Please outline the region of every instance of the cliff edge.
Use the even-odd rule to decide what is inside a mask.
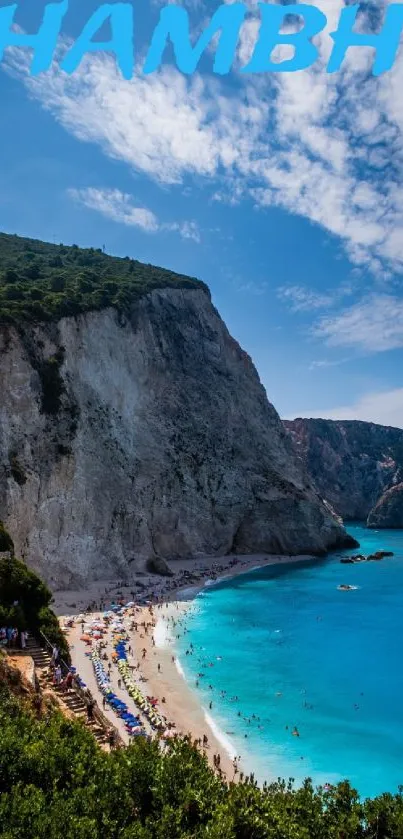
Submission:
[[[368,517],[367,526],[371,528],[403,529],[403,483],[399,483],[386,491],[380,498]]]
[[[299,418],[292,421],[284,421],[284,425],[291,434],[297,453],[322,497],[327,499],[338,514],[346,520],[366,520],[382,495],[388,489],[401,481],[403,476],[403,430],[360,421],[338,421],[318,419],[303,419]]]
[[[133,564],[157,556],[169,558],[233,552],[308,553],[322,554],[329,548],[352,543],[333,511],[321,501],[294,452],[292,442],[265,393],[251,360],[230,335],[201,283],[191,287],[160,287],[144,293],[123,311],[112,306],[44,322],[16,321],[0,324],[0,516],[14,541],[16,551],[54,587],[74,586],[90,579],[127,575]]]

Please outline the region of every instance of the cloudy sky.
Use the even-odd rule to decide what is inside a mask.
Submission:
[[[366,419],[403,427],[403,97],[403,50],[391,71],[376,78],[369,73],[374,52],[365,48],[351,48],[340,72],[330,75],[325,73],[331,42],[327,33],[335,29],[343,2],[323,0],[315,4],[328,16],[327,30],[315,40],[321,57],[309,71],[251,76],[238,72],[251,54],[259,24],[258,10],[252,3],[241,33],[237,58],[232,73],[222,78],[212,74],[213,51],[209,49],[192,77],[177,71],[169,47],[161,71],[144,77],[140,71],[161,6],[156,0],[133,2],[137,72],[131,81],[122,80],[110,53],[91,53],[71,77],[61,72],[56,61],[51,71],[33,78],[28,72],[29,51],[7,50],[0,71],[0,92],[2,104],[0,230],[52,241],[107,248],[111,254],[131,256],[201,278],[210,286],[214,301],[233,335],[252,356],[270,398],[283,417],[318,416]],[[70,0],[60,46],[61,54],[100,3],[95,0]],[[44,12],[45,0],[19,0],[16,23],[26,31],[35,32]],[[184,0],[194,37],[199,33],[217,5],[197,0]],[[361,30],[380,23],[372,8],[360,19]],[[375,9],[382,10],[387,3],[377,0]],[[99,37],[109,39],[107,28]],[[289,56],[285,49],[278,60]],[[0,0],[0,9],[10,3]]]

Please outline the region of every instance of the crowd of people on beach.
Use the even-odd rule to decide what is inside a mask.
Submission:
[[[145,697],[141,689],[140,681],[144,681],[143,670],[155,648],[154,630],[159,618],[163,617],[171,632],[174,641],[178,641],[187,631],[184,615],[173,595],[182,589],[195,591],[208,580],[214,581],[236,566],[243,571],[249,560],[231,557],[227,563],[217,562],[207,565],[201,564],[192,570],[182,569],[173,577],[148,577],[144,583],[141,578],[129,586],[122,580],[113,585],[106,587],[102,595],[88,603],[82,615],[71,620],[81,621],[82,636],[86,634],[91,613],[100,613],[108,625],[113,619],[110,611],[119,616],[119,609],[125,623],[121,640],[124,644],[128,670],[125,662],[125,673],[130,679],[129,684],[135,708],[126,707],[128,687],[120,670],[117,674],[113,667],[117,662],[116,657],[110,655],[111,636],[108,644],[104,636],[87,640],[91,648],[100,659],[108,679],[115,672],[113,693],[117,699],[116,713],[121,702],[125,714],[138,714],[139,725],[135,724],[135,729],[144,726],[149,735],[161,736],[161,727],[151,725],[139,703],[139,699],[148,702],[152,699],[164,709],[164,714],[159,710],[157,715],[163,718],[168,736],[175,736],[176,730],[173,721],[169,721],[169,708],[164,695],[158,697]],[[217,772],[223,776],[222,757],[217,749],[213,752],[208,733],[204,732],[194,742],[208,756]],[[190,642],[186,655],[199,657],[200,671],[194,686],[199,687],[199,680],[205,679],[207,667],[214,666],[214,662],[206,662],[201,650],[197,652]],[[213,685],[209,685],[212,695],[209,705],[209,710],[213,709],[215,702],[219,700],[229,701],[236,704],[239,700],[238,696],[229,697],[224,689],[214,695]],[[263,730],[260,718],[254,714],[247,716],[237,712],[248,725],[254,725]],[[234,778],[243,776],[239,768],[241,758],[238,754],[233,765]],[[161,663],[157,659],[155,677],[163,677]],[[104,710],[108,705],[105,693],[98,685]],[[171,663],[176,664],[176,657],[171,655]]]
[[[101,612],[107,609],[112,595],[122,603],[129,597],[139,605],[145,605],[149,602],[156,604],[171,600],[173,594],[179,590],[189,588],[197,588],[208,581],[216,582],[221,575],[236,568],[242,570],[251,563],[246,559],[235,557],[229,557],[226,563],[216,562],[200,565],[191,570],[185,568],[178,571],[171,577],[148,575],[144,574],[146,581],[142,580],[143,574],[138,571],[136,581],[129,583],[124,580],[118,580],[115,585],[106,587],[102,596],[88,602],[84,608],[85,613]],[[268,561],[270,557],[266,557],[264,561]],[[72,602],[71,607],[77,606]]]
[[[122,717],[126,730],[130,735],[142,733],[149,736],[157,736],[163,741],[176,735],[176,724],[168,719],[166,712],[166,700],[164,694],[159,698],[145,695],[139,685],[143,680],[141,661],[149,657],[155,644],[154,631],[160,610],[173,605],[168,603],[158,589],[151,592],[147,604],[132,601],[125,603],[122,590],[114,593],[116,604],[109,603],[112,592],[105,589],[105,597],[98,603],[90,604],[99,613],[98,605],[109,606],[102,615],[91,621],[92,616],[89,610],[82,614],[65,620],[65,628],[67,632],[76,624],[81,628],[81,641],[89,648],[86,654],[90,656],[96,669],[97,687],[101,695],[103,709],[110,707],[117,715]],[[211,748],[208,734],[204,733],[193,742],[204,754],[208,754]],[[219,775],[225,777],[221,756],[218,752],[211,755],[213,765]],[[122,692],[126,689],[134,703],[137,717],[131,718],[133,714]],[[161,662],[156,665],[157,676],[162,674]],[[113,672],[117,690],[111,686]],[[142,639],[147,639],[148,646],[141,646]],[[136,656],[132,639],[136,642]],[[173,664],[176,656],[172,656]],[[159,708],[164,708],[164,714]]]

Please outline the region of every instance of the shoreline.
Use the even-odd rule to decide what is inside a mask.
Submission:
[[[131,587],[100,581],[91,585],[89,592],[56,591],[54,607],[62,623],[68,619],[76,621],[66,634],[71,648],[72,662],[90,689],[98,705],[102,708],[102,695],[97,685],[89,656],[89,648],[80,638],[81,614],[98,620],[102,617],[104,608],[121,601],[134,603],[124,622],[129,639],[130,665],[142,690],[158,700],[158,708],[176,733],[191,737],[206,755],[211,765],[217,769],[216,758],[219,754],[219,772],[228,781],[236,780],[243,771],[242,757],[210,710],[204,708],[201,698],[188,681],[177,654],[170,624],[174,621],[182,622],[198,596],[204,589],[266,567],[319,561],[317,557],[306,555],[297,556],[256,555],[243,557],[207,558],[199,560],[176,561],[169,564],[177,578],[161,578],[151,575],[139,594]],[[119,686],[119,671],[114,664],[111,670],[111,685],[114,692],[136,713],[139,709],[130,698],[125,687]],[[122,722],[107,705],[105,711],[127,744],[129,737]],[[96,610],[90,611],[88,601],[89,594],[101,600]],[[106,639],[106,652],[110,661],[113,649],[111,638]],[[68,611],[67,606],[74,606],[75,615]],[[130,629],[134,621],[138,631]],[[74,599],[74,604],[66,601]]]

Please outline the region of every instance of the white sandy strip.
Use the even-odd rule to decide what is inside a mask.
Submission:
[[[194,604],[190,603],[185,604],[182,602],[177,603],[173,602],[164,610],[165,615],[158,618],[154,631],[154,635],[155,647],[161,649],[174,648],[174,641],[172,629],[167,620],[171,618],[177,619],[178,615],[183,615]],[[237,756],[237,752],[233,744],[220,728],[217,723],[202,705],[201,706],[205,721],[216,741],[223,748],[230,759],[232,760]],[[195,694],[186,677],[185,672],[177,655],[175,657],[175,666],[178,673],[190,691]],[[217,581],[211,580],[210,583],[213,584]],[[198,702],[201,700],[197,697]]]
[[[159,617],[156,624],[154,631],[154,639],[156,648],[162,649],[171,646],[172,642],[170,631],[167,621],[163,617]]]
[[[234,746],[231,741],[222,731],[214,720],[207,711],[203,708],[205,718],[206,722],[212,731],[216,739],[227,753],[232,760],[237,757],[237,752]]]
[[[177,670],[179,674],[184,680],[186,682],[187,682],[185,674],[181,664],[178,658],[176,657],[175,661],[175,665]]]

